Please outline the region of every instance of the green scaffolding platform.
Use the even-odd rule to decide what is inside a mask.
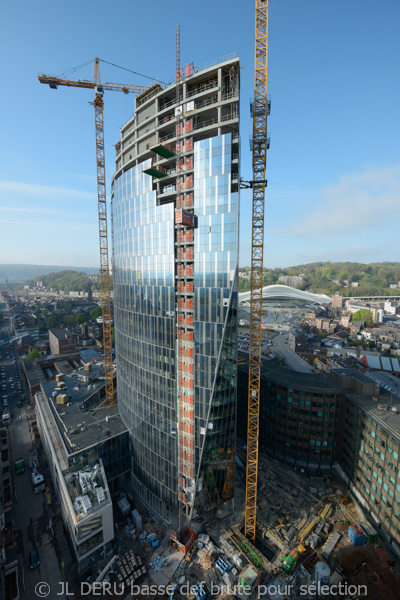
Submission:
[[[163,170],[162,171],[154,167],[150,167],[146,169],[143,169],[143,172],[157,178],[162,178],[166,176],[167,176],[167,172]]]
[[[172,151],[169,146],[159,144],[152,147],[151,148],[152,151],[164,157],[165,158],[170,158],[174,156],[175,156],[175,152]]]

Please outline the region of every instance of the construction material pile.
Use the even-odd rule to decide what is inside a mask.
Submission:
[[[202,549],[198,549],[197,554],[198,552],[199,561],[201,566],[204,570],[208,570],[209,569],[213,566],[214,560],[211,555],[211,553],[206,550],[204,548]]]
[[[167,562],[166,558],[162,556],[154,556],[150,562],[149,565],[153,570],[156,574],[157,573],[161,570]]]
[[[117,561],[117,576],[118,582],[122,585],[129,586],[136,581],[146,574],[146,569],[142,561],[142,559],[139,554],[135,556],[132,550],[130,550],[123,555],[120,560]]]

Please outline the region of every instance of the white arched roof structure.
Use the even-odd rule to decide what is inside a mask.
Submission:
[[[303,302],[306,304],[330,304],[332,299],[324,294],[315,294],[283,285],[270,285],[263,288],[263,304],[269,302],[281,300],[286,301],[291,300]],[[250,306],[250,291],[239,293],[239,306]]]

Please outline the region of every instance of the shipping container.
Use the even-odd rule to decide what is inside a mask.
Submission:
[[[367,542],[367,537],[358,526],[350,526],[348,529],[348,536],[354,546],[358,546],[365,545]]]

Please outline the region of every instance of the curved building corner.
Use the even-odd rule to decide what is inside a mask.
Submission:
[[[178,487],[183,485],[178,470],[180,461],[193,465],[190,481],[194,516],[228,499],[227,475],[234,458],[236,406],[236,354],[238,283],[239,165],[239,59],[234,57],[196,73],[189,64],[185,78],[179,83],[181,100],[178,106],[176,84],[163,88],[157,84],[135,99],[135,116],[121,128],[121,138],[117,145],[116,170],[112,186],[115,336],[120,416],[129,430],[132,462],[132,483],[144,501],[167,521],[174,520],[178,506]],[[176,214],[181,208],[195,213],[196,227],[186,231],[176,227]],[[178,340],[189,337],[179,326],[179,318],[192,325],[192,341],[184,348]],[[179,436],[187,417],[194,424],[185,426],[189,435]],[[180,268],[187,278],[179,279]],[[183,395],[186,405],[178,404]],[[185,250],[185,241],[192,254]]]

